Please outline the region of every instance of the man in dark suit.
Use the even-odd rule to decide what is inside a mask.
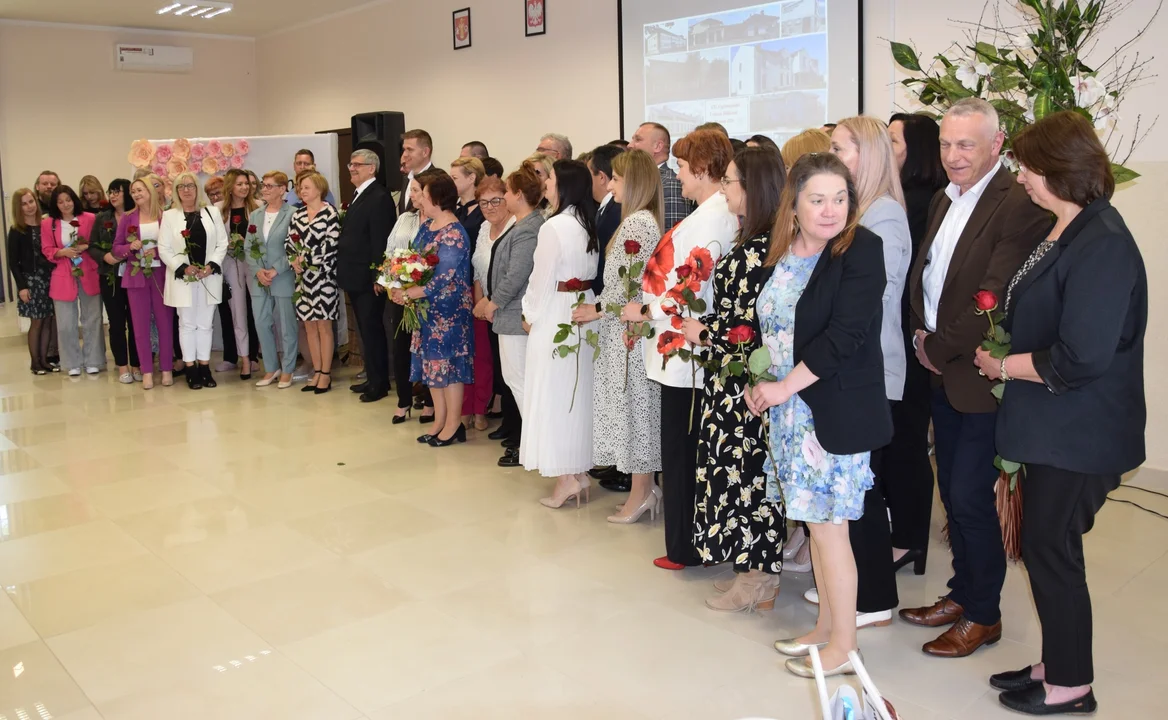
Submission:
[[[1006,561],[993,490],[999,473],[994,466],[997,404],[985,379],[979,376],[972,359],[988,327],[986,318],[976,314],[972,295],[986,289],[1003,299],[1006,284],[1044,236],[1050,218],[1034,204],[999,159],[1004,138],[995,109],[984,100],[969,98],[952,105],[941,125],[941,155],[950,183],[931,203],[928,230],[908,279],[916,359],[933,374],[932,416],[934,427],[938,488],[947,515],[954,574],[948,585],[951,592],[932,606],[901,610],[900,616],[909,623],[931,627],[952,626],[922,650],[937,657],[963,657],[1001,638],[1000,596],[1005,577]]]
[[[365,357],[366,381],[349,389],[361,394],[361,402],[374,402],[387,396],[389,387],[388,352],[387,339],[382,321],[386,298],[384,289],[376,285],[377,271],[370,268],[382,262],[387,239],[396,219],[392,196],[376,180],[379,164],[378,155],[370,150],[361,149],[352,153],[348,168],[356,193],[347,211],[338,242],[337,277],[339,287],[348,293],[357,321]]]
[[[420,129],[414,129],[402,134],[402,154],[399,162],[403,173],[407,173],[402,182],[400,195],[398,203],[398,213],[403,214],[413,210],[413,205],[409,198],[409,185],[415,176],[433,167],[431,159],[433,144],[431,135],[427,131]]]
[[[634,134],[627,149],[640,149],[649,153],[659,168],[663,185],[665,231],[669,231],[696,209],[696,204],[684,198],[680,182],[676,174],[668,165],[671,147],[671,138],[668,129],[658,123],[650,122],[641,125]]]

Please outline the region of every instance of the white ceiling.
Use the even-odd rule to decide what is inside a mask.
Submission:
[[[233,10],[208,20],[157,14],[157,10],[172,3],[162,0],[0,0],[0,19],[191,32],[257,37],[369,3],[369,0],[235,0]]]

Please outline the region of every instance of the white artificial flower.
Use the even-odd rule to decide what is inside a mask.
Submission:
[[[991,72],[991,68],[987,63],[983,62],[978,62],[974,67],[974,69],[978,75],[984,77],[988,77]]]
[[[1106,94],[1106,88],[1095,76],[1076,76],[1075,83],[1075,101],[1077,106],[1081,108],[1090,108],[1100,101]]]
[[[1026,109],[1024,113],[1024,119],[1029,123],[1034,123],[1036,120],[1034,112],[1035,101],[1035,97],[1028,97],[1026,101]]]
[[[955,77],[963,86],[972,91],[976,89],[978,81],[978,73],[975,67],[970,64],[964,63],[959,65],[956,71]]]
[[[1016,173],[1018,172],[1019,164],[1012,151],[1007,151],[1002,155],[1001,160],[1010,172]]]

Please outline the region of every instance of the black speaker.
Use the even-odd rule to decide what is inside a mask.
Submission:
[[[353,150],[368,149],[377,153],[380,163],[377,180],[391,191],[399,191],[401,186],[400,160],[402,149],[402,136],[406,131],[404,113],[383,111],[357,114],[351,117],[351,127]]]

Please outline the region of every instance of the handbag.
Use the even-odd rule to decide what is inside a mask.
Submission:
[[[884,700],[867,672],[857,651],[849,651],[849,658],[861,682],[863,693],[858,695],[854,688],[847,684],[842,685],[829,697],[822,664],[816,647],[812,646],[809,651],[821,707],[823,720],[900,720],[891,704]]]

